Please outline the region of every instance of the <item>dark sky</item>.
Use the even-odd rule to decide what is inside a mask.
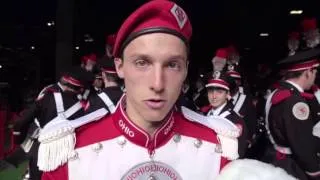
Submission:
[[[320,20],[319,0],[291,0],[287,2],[278,0],[207,0],[175,0],[178,4],[184,8],[192,22],[194,33],[191,44],[191,75],[196,74],[200,68],[208,71],[211,64],[211,60],[217,48],[226,46],[230,43],[235,44],[241,53],[242,59],[249,69],[259,63],[273,63],[286,55],[286,41],[288,32],[292,30],[299,30],[299,21],[304,17],[315,17]],[[0,69],[0,82],[18,73],[19,78],[36,74],[40,75],[40,81],[53,76],[54,71],[50,65],[54,65],[56,34],[55,27],[49,27],[45,24],[50,21],[56,21],[57,1],[49,0],[13,0],[1,2],[0,10],[0,65],[10,67],[9,70]],[[74,52],[76,58],[92,51],[102,54],[104,49],[105,35],[116,32],[123,21],[131,12],[147,0],[75,0],[74,13],[74,46],[79,45],[80,49]],[[301,9],[305,12],[300,16],[289,15],[289,9]],[[90,34],[94,39],[94,43],[83,43],[84,34]],[[268,32],[270,37],[259,37],[260,32]],[[33,72],[40,67],[41,71]],[[36,49],[31,49],[32,45]],[[38,60],[42,63],[37,64]]]

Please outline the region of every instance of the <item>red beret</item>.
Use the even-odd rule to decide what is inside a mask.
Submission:
[[[226,59],[227,55],[227,50],[225,48],[221,48],[217,50],[216,53],[216,57],[218,57]]]
[[[312,18],[308,19],[304,19],[301,24],[304,32],[311,30],[317,29],[317,22],[315,18]]]
[[[91,54],[89,55],[83,56],[81,60],[83,63],[87,63],[87,61],[90,61],[88,60],[96,62],[97,60],[97,56],[95,54]]]
[[[192,27],[187,15],[181,7],[174,3],[166,0],[154,0],[145,4],[139,8],[128,17],[122,25],[118,31],[113,51],[113,57],[119,57],[125,46],[135,38],[141,35],[150,33],[154,33],[159,32],[172,34],[177,36],[183,40],[187,44],[187,46],[192,34]]]

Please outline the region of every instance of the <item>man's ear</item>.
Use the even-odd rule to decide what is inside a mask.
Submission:
[[[123,62],[124,64],[123,59],[119,58],[114,58],[114,62],[117,73],[119,77],[119,78],[123,79],[124,78],[123,67]]]

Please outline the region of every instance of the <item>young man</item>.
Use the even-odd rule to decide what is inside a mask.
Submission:
[[[319,179],[320,175],[319,158],[317,154],[317,147],[316,138],[312,135],[312,131],[314,123],[310,107],[307,103],[307,99],[310,97],[303,91],[310,89],[314,82],[319,64],[320,49],[312,49],[296,53],[295,55],[291,56],[280,62],[285,70],[285,81],[281,83],[280,87],[277,89],[268,97],[266,105],[266,126],[269,138],[273,146],[274,154],[273,158],[271,162],[275,165],[284,169],[290,174],[301,180],[310,179]]]
[[[103,58],[99,60],[97,64],[97,68],[99,69],[101,76],[101,81],[103,81],[103,87],[98,91],[96,96],[90,96],[89,100],[90,104],[90,107],[89,112],[91,112],[103,107],[107,109],[110,113],[113,113],[117,104],[123,93],[123,92],[120,85],[120,79],[117,75],[113,59],[111,59],[106,56],[103,57]]]
[[[20,144],[24,143],[23,149],[25,150],[29,157],[30,176],[32,180],[36,180],[41,179],[41,173],[37,166],[39,143],[37,140],[39,129],[43,128],[47,124],[58,115],[61,111],[61,109],[68,109],[79,101],[78,96],[84,96],[84,90],[87,86],[86,85],[86,81],[83,80],[88,76],[87,72],[79,67],[76,68],[69,70],[69,72],[63,74],[60,79],[57,83],[47,87],[43,89],[34,103],[27,109],[23,111],[21,116],[15,121],[14,129],[15,143],[20,145]],[[84,115],[84,111],[85,107],[79,108],[68,116],[67,118],[71,120],[80,117]],[[38,128],[34,128],[33,136],[26,140],[29,127],[35,122]]]
[[[237,113],[233,111],[234,107],[230,100],[231,96],[231,92],[236,88],[236,84],[232,78],[226,74],[218,72],[214,75],[215,77],[210,79],[206,85],[209,105],[202,108],[201,107],[201,111],[210,117],[219,117],[224,118],[228,120],[241,127],[243,133],[242,134],[239,139],[239,152],[240,158],[244,156],[246,149],[247,129],[245,123],[242,119]]]
[[[72,158],[52,172],[46,172],[43,176],[43,180],[54,179],[64,180],[69,179],[93,179],[98,180],[103,179],[214,179],[227,162],[228,155],[232,156],[237,147],[226,146],[226,142],[235,141],[239,129],[232,126],[214,129],[222,134],[218,135],[213,130],[185,119],[181,113],[175,111],[174,105],[179,96],[184,81],[187,75],[189,41],[192,33],[192,29],[189,19],[183,10],[173,2],[161,0],[155,0],[147,3],[134,12],[123,24],[118,32],[113,52],[114,57],[119,57],[115,62],[117,72],[120,78],[124,79],[126,93],[120,101],[115,113],[87,126],[77,130],[77,143]],[[221,137],[219,142],[217,136]]]

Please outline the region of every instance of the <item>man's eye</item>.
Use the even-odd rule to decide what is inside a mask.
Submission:
[[[175,62],[169,62],[168,65],[169,68],[176,69],[180,69],[180,67],[179,63]]]
[[[144,60],[138,60],[135,62],[136,66],[140,67],[144,67],[148,65],[148,62]]]

